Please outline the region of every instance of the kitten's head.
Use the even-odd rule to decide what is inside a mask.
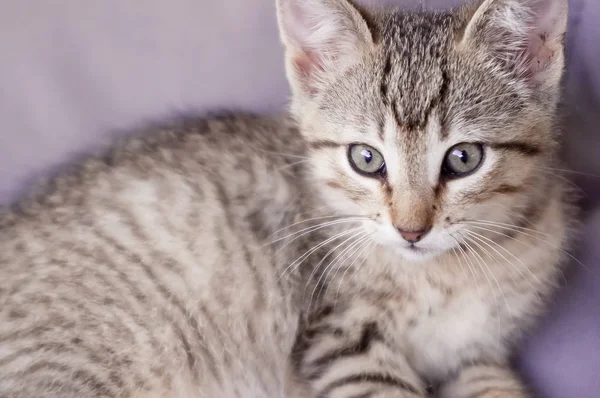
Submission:
[[[474,232],[498,237],[485,229],[533,217],[546,196],[548,184],[546,167],[554,156],[555,144],[552,128],[564,63],[563,46],[567,14],[567,0],[486,0],[455,12],[437,13],[365,10],[346,0],[278,0],[278,12],[282,38],[285,45],[287,70],[293,93],[292,108],[309,147],[315,176],[326,201],[342,214],[367,216],[364,226],[378,242],[396,247],[408,259],[428,258],[450,250]],[[469,222],[481,222],[479,230],[469,227]]]

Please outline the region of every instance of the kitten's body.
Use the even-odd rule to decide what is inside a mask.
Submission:
[[[558,89],[553,83],[562,72],[562,53],[554,46],[553,32],[543,35],[553,53],[524,75],[513,75],[471,47],[487,39],[486,17],[505,18],[504,14],[477,12],[458,14],[361,14],[344,0],[279,0],[280,15],[300,132],[288,119],[241,116],[203,120],[133,141],[106,158],[89,160],[77,173],[58,178],[54,191],[0,218],[0,397],[287,397],[424,397],[428,385],[440,386],[440,398],[523,397],[527,394],[507,365],[515,341],[537,316],[556,279],[570,219],[563,181],[544,170],[555,165],[553,121]],[[485,162],[473,174],[456,180],[441,176],[440,167],[445,151],[459,141],[484,142]],[[380,150],[386,161],[386,173],[373,177],[357,173],[349,165],[348,145],[359,142]],[[430,225],[434,226],[409,246],[398,236]],[[331,30],[297,26],[305,16],[319,18]],[[513,6],[516,0],[486,0],[482,8]],[[333,46],[320,59],[319,46]],[[291,23],[286,14],[299,12]]]
[[[193,397],[280,396],[286,374],[285,361],[294,341],[299,311],[295,272],[279,280],[285,265],[305,252],[306,240],[302,238],[275,253],[276,245],[262,247],[271,233],[311,214],[311,187],[304,184],[295,163],[303,148],[296,130],[287,126],[283,119],[262,119],[241,116],[203,121],[128,144],[106,159],[89,160],[80,172],[58,179],[56,191],[38,203],[27,204],[26,215],[7,214],[0,242],[0,397],[34,397],[47,388],[48,396],[154,396]]]

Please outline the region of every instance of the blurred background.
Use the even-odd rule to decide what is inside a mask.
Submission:
[[[282,51],[278,37],[273,0],[131,0],[46,0],[42,1],[2,0],[0,4],[0,203],[11,203],[38,178],[51,175],[62,166],[90,153],[101,150],[132,129],[179,114],[202,113],[232,108],[265,113],[284,111],[289,93],[283,70]],[[571,0],[563,116],[565,156],[570,171],[563,173],[584,191],[585,227],[575,254],[589,269],[576,265],[551,314],[524,346],[519,364],[542,397],[557,398],[600,398],[600,244],[600,170],[600,2],[596,0]],[[459,0],[369,0],[360,3],[383,3],[414,7],[447,8],[463,2]]]

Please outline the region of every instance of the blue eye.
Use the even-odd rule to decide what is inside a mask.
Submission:
[[[464,177],[476,171],[483,162],[484,152],[482,145],[474,143],[460,143],[450,148],[446,154],[442,167],[442,171],[447,177],[456,178]]]
[[[383,174],[385,171],[385,162],[381,153],[372,147],[365,144],[354,144],[349,147],[348,154],[349,161],[354,170],[361,174],[372,175]]]

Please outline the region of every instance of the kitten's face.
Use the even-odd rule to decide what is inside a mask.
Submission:
[[[375,241],[393,247],[403,256],[412,260],[426,259],[452,249],[467,238],[475,239],[474,246],[485,243],[493,226],[485,224],[469,224],[465,221],[512,223],[526,210],[536,188],[541,170],[542,151],[552,139],[547,133],[532,137],[529,130],[518,125],[520,112],[525,117],[528,111],[512,108],[518,101],[503,110],[494,97],[510,94],[510,88],[494,82],[496,94],[484,94],[473,87],[472,98],[479,96],[492,105],[484,112],[468,99],[452,101],[454,84],[464,86],[457,75],[451,77],[445,101],[452,105],[444,109],[442,104],[431,109],[426,120],[418,127],[409,130],[397,119],[405,110],[392,111],[376,92],[369,101],[348,102],[365,96],[365,92],[358,91],[351,93],[352,87],[360,86],[353,79],[371,80],[366,70],[356,69],[353,75],[348,74],[342,96],[333,91],[327,96],[323,108],[315,118],[315,126],[307,136],[311,146],[313,172],[322,186],[323,199],[341,214],[366,216],[370,219],[363,221],[364,227]],[[472,107],[477,108],[478,117],[472,117]],[[473,233],[483,234],[485,238],[474,236]],[[413,91],[417,95],[421,87]]]
[[[468,18],[478,19],[477,13],[454,15],[404,15],[389,13],[369,17],[370,27],[361,25],[363,15],[342,0],[281,0],[285,2],[321,4],[325,14],[328,7],[340,7],[327,22],[334,30],[336,22],[341,30],[327,40],[320,31],[313,39],[329,46],[326,55],[315,55],[315,43],[299,56],[288,53],[288,69],[295,95],[293,107],[311,151],[312,165],[317,183],[322,184],[323,198],[342,215],[367,217],[362,222],[365,230],[375,241],[390,247],[409,260],[423,260],[466,245],[491,250],[491,240],[507,233],[501,226],[535,217],[535,208],[543,198],[545,167],[555,148],[551,128],[563,55],[554,47],[552,55],[543,59],[536,53],[527,55],[527,70],[522,71],[501,62],[486,62],[486,58],[505,47],[479,44],[486,38],[485,24],[479,21],[472,28]],[[335,47],[335,37],[346,38]],[[512,4],[512,0],[501,0],[495,2]],[[535,63],[541,59],[544,69]],[[496,24],[489,31],[496,34]],[[341,19],[346,12],[348,21]],[[286,20],[282,11],[280,21]]]

